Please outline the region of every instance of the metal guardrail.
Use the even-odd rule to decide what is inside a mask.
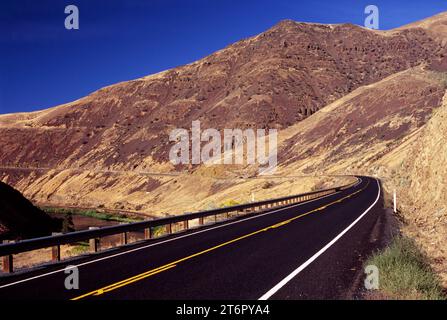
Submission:
[[[203,227],[205,218],[210,217],[214,217],[214,223],[221,222],[216,219],[220,215],[225,215],[224,220],[228,220],[232,214],[231,218],[250,213],[258,212],[262,212],[266,209],[288,206],[294,204],[314,199],[340,191],[351,187],[358,183],[359,181],[343,186],[301,194],[232,206],[163,218],[100,228],[93,228],[86,230],[67,233],[0,244],[0,257],[2,257],[2,270],[6,273],[10,273],[14,271],[13,262],[13,255],[29,251],[52,247],[52,261],[61,261],[60,245],[64,245],[89,240],[90,252],[98,252],[100,249],[100,240],[102,237],[121,234],[121,244],[124,245],[128,243],[127,232],[144,231],[144,239],[146,240],[154,238],[152,232],[155,227],[165,226],[167,234],[172,234],[172,226],[177,223],[183,222],[183,231],[190,230],[190,220],[198,220],[198,225]]]

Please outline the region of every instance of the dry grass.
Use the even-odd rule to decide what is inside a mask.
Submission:
[[[431,268],[428,263],[428,258],[422,253],[413,240],[406,237],[396,237],[390,245],[384,250],[375,254],[367,261],[366,265],[374,265],[378,267],[379,271],[379,292],[373,293],[371,298],[407,300],[445,300],[446,298],[439,280]]]

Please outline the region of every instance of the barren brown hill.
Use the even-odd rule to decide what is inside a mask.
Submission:
[[[282,132],[279,155],[281,165],[278,174],[286,176],[295,173],[343,174],[362,174],[379,177],[383,185],[387,206],[391,207],[391,194],[397,190],[399,215],[403,223],[403,231],[417,240],[429,257],[433,268],[441,275],[444,285],[447,285],[447,252],[444,245],[447,240],[447,231],[446,227],[447,215],[446,187],[447,175],[445,164],[447,152],[445,149],[446,125],[447,70],[429,65],[409,69],[391,76],[374,84],[359,88],[310,117]]]
[[[203,127],[222,128],[270,127],[285,128],[307,117],[323,107],[361,86],[373,83],[395,73],[441,57],[445,49],[423,29],[419,28],[389,34],[371,31],[351,24],[333,25],[308,24],[284,21],[269,30],[255,37],[236,43],[197,62],[147,77],[110,86],[72,103],[40,112],[0,117],[1,132],[0,139],[1,147],[0,162],[3,166],[80,167],[135,169],[159,168],[159,164],[166,164],[169,147],[168,135],[172,128],[190,128],[192,120],[201,120]],[[25,145],[22,141],[34,141]]]
[[[305,173],[324,172],[336,172],[341,169],[353,172],[369,168],[386,159],[386,155],[396,149],[400,150],[407,140],[412,138],[428,121],[432,117],[434,110],[441,106],[447,83],[447,76],[445,72],[435,71],[428,66],[419,66],[392,75],[374,84],[362,87],[326,107],[318,113],[282,132],[284,141],[279,149],[279,161],[284,169]]]
[[[243,40],[194,63],[143,78],[110,86],[72,103],[33,113],[0,116],[0,179],[14,186],[35,202],[48,205],[63,205],[133,210],[149,214],[176,213],[218,206],[232,200],[241,202],[250,200],[253,195],[258,199],[306,191],[312,188],[345,183],[347,179],[310,176],[347,173],[378,175],[384,184],[387,197],[395,187],[399,194],[419,193],[418,198],[399,197],[402,214],[413,234],[418,233],[421,243],[428,249],[430,242],[446,241],[444,229],[434,226],[433,215],[445,218],[445,200],[439,192],[445,189],[446,174],[443,165],[445,152],[440,141],[445,138],[443,99],[447,84],[447,52],[445,40],[446,13],[392,31],[373,31],[349,24],[325,25],[284,21],[258,36]],[[279,175],[290,178],[246,179],[256,173],[256,168],[227,167],[174,167],[168,161],[169,133],[172,128],[190,128],[192,120],[201,120],[203,128],[279,128]],[[445,267],[447,254],[432,255],[437,271]],[[433,192],[441,205],[434,206],[425,190]],[[430,154],[432,148],[440,148],[440,154]],[[429,227],[437,232],[427,231]]]
[[[298,23],[286,20],[260,35],[238,42],[199,61],[157,74],[107,87],[75,102],[38,112],[0,116],[0,162],[3,180],[17,187],[33,200],[58,204],[103,205],[110,207],[144,211],[155,203],[166,203],[162,186],[180,190],[175,178],[168,176],[152,176],[153,172],[172,172],[191,168],[174,168],[167,160],[170,145],[168,139],[170,130],[176,127],[189,128],[192,120],[201,120],[203,127],[224,128],[244,128],[248,127],[285,129],[305,119],[318,110],[360,87],[374,83],[394,74],[422,64],[436,63],[442,59],[445,49],[431,34],[428,29],[415,27],[389,32],[373,31],[349,24],[329,25]],[[210,195],[217,190],[212,182],[200,195]],[[432,99],[439,99],[439,88],[427,88]],[[286,164],[306,155],[297,153],[284,160]],[[144,201],[140,200],[142,191],[146,196]],[[318,138],[318,130],[312,133]]]

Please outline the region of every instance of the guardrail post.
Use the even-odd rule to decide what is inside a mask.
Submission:
[[[199,217],[199,225],[203,225],[204,223],[204,217]]]
[[[144,239],[151,239],[152,235],[151,228],[149,227],[150,228],[145,228],[144,231]]]
[[[173,233],[172,232],[172,224],[170,223],[166,225],[166,232],[169,234]]]
[[[100,239],[98,238],[93,238],[89,240],[90,247],[90,251],[95,252],[95,253],[99,251],[100,247]],[[99,229],[98,227],[89,227],[89,230],[94,230]]]
[[[53,262],[57,262],[61,260],[61,256],[60,245],[57,245],[52,247],[52,258],[51,258]],[[52,234],[53,236],[61,234],[62,233],[58,233],[54,232]]]
[[[187,220],[185,220],[183,224],[184,224],[184,230],[188,230],[189,228],[189,221]]]
[[[3,256],[2,259],[2,268],[4,273],[11,273],[14,271],[13,264],[13,255],[9,255],[7,256]],[[5,240],[4,239],[3,243],[6,244],[10,242],[11,241]],[[13,242],[12,240],[11,242]]]
[[[121,232],[121,245],[126,245],[128,242],[128,237],[127,232],[123,232],[122,234]]]
[[[124,231],[124,232],[120,234],[120,241],[121,245],[126,245],[128,242],[128,235],[126,231]],[[122,222],[119,224],[122,225],[126,223]]]

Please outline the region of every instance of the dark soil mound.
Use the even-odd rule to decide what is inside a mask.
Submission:
[[[38,237],[48,235],[50,235],[52,231],[56,231],[60,229],[61,221],[50,217],[44,212],[36,207],[19,192],[7,184],[0,182],[0,240],[9,239],[20,239]]]

